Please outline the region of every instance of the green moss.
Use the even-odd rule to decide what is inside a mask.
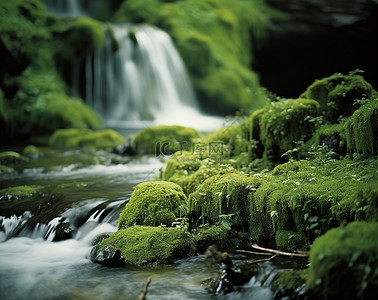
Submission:
[[[284,173],[295,172],[301,169],[304,169],[310,166],[310,162],[305,160],[301,160],[299,161],[290,161],[286,163],[278,165],[272,170],[272,174],[275,175],[283,174]]]
[[[69,97],[65,94],[63,83],[54,70],[43,70],[33,67],[28,67],[20,77],[13,79],[14,84],[19,88],[12,101],[7,102],[6,110],[7,118],[5,132],[7,136],[34,136],[51,134],[55,130],[61,128],[77,127],[82,128],[97,128],[102,124],[98,115],[81,100],[77,98]]]
[[[298,290],[304,285],[308,276],[308,269],[299,270],[293,269],[289,269],[280,272],[275,276],[272,282],[272,289],[275,293],[280,292],[279,296],[293,297]]]
[[[231,227],[243,230],[243,229],[247,230],[249,221],[248,200],[249,195],[253,192],[260,183],[258,180],[238,172],[228,174],[213,176],[204,181],[189,197],[190,210],[195,219],[201,216],[204,223],[207,222],[214,224],[220,221],[222,216],[227,217],[224,221],[227,221],[227,227]]]
[[[8,165],[11,164],[15,164],[19,163],[28,162],[29,160],[28,158],[16,152],[12,151],[7,151],[5,152],[1,152],[0,155],[0,164]]]
[[[94,148],[98,149],[115,147],[124,143],[124,139],[118,133],[113,130],[109,129],[98,131],[97,132],[87,129],[70,128],[72,129],[59,129],[55,131],[52,135],[49,140],[49,145],[56,148],[74,148],[78,147],[87,148]]]
[[[225,249],[229,246],[228,241],[228,230],[224,226],[218,225],[214,225],[209,227],[205,227],[205,226],[198,228],[194,236],[197,252],[204,252],[209,246],[214,245],[219,249]]]
[[[102,23],[88,17],[80,17],[67,22],[67,20],[63,21],[66,23],[60,25],[55,24],[54,29],[56,30],[55,34],[57,38],[56,41],[56,50],[55,55],[59,60],[68,61],[72,61],[78,58],[82,58],[86,56],[88,52],[103,48],[105,44],[105,31]],[[56,22],[62,22],[61,20]]]
[[[3,189],[0,190],[0,198],[6,197],[9,198],[17,198],[21,197],[30,196],[36,193],[41,186],[35,185],[32,185],[28,186],[19,186],[11,187]]]
[[[289,230],[283,230],[279,229],[276,231],[275,238],[275,243],[278,249],[280,249],[284,251],[291,251],[305,249],[307,245],[306,242],[306,236],[305,236],[301,233]]]
[[[3,165],[0,164],[0,174],[9,173],[14,173],[15,171],[14,169],[7,166]]]
[[[196,130],[192,128],[174,125],[159,125],[161,126],[149,127],[144,129],[137,133],[134,138],[134,144],[137,151],[143,153],[147,153],[159,155],[160,154],[169,154],[173,153],[177,151],[188,150],[192,150],[193,143],[197,141],[197,139],[201,137],[200,133]]]
[[[23,154],[27,156],[36,157],[43,155],[43,153],[41,149],[33,145],[29,145],[25,147],[23,151]]]
[[[287,247],[305,249],[317,237],[333,227],[356,220],[372,220],[377,221],[377,192],[374,186],[378,179],[376,171],[377,165],[377,159],[372,159],[357,161],[345,159],[343,160],[331,160],[317,164],[313,161],[309,164],[296,164],[297,169],[282,173],[275,170],[276,175],[267,174],[256,176],[260,178],[261,184],[249,198],[250,216],[250,231],[253,239],[260,243],[282,248]],[[290,161],[286,166],[293,165]]]
[[[169,263],[176,259],[190,256],[190,255],[194,254],[194,244],[190,233],[181,229],[177,228],[147,227],[145,226],[135,226],[120,230],[113,234],[107,239],[103,240],[99,245],[99,247],[103,247],[109,245],[113,246],[120,250],[125,260],[126,264],[139,265],[150,263]]]
[[[246,122],[246,126],[249,131],[249,139],[255,140],[263,146],[264,156],[268,160],[279,161],[283,153],[294,148],[297,142],[309,140],[315,130],[315,125],[308,121],[308,116],[313,117],[317,116],[319,105],[316,101],[307,99],[287,99],[278,102],[274,102],[264,108],[264,109],[253,112]],[[261,153],[261,149],[257,149],[257,153]]]
[[[376,270],[378,269],[378,242],[377,238],[378,227],[378,223],[354,222],[344,227],[337,228],[330,230],[325,234],[314,241],[309,257],[310,261],[309,276],[307,282],[307,288],[318,297],[326,299],[336,298],[349,299],[374,299],[378,289],[378,274]]]
[[[175,219],[186,216],[187,208],[187,199],[180,186],[172,182],[158,181],[153,182],[145,182],[137,185],[124,209],[121,213],[118,224],[119,229],[125,228],[133,225],[134,223],[138,225],[156,226],[162,224],[170,226]]]
[[[347,147],[349,151],[354,152],[359,152],[365,154],[372,155],[376,155],[378,151],[378,98],[371,100],[356,111],[353,114],[345,123],[344,128],[346,133]]]
[[[361,99],[365,97],[370,97],[372,90],[371,85],[364,80],[362,76],[358,75],[343,75],[338,73],[320,80],[316,80],[313,84],[308,87],[304,93],[300,97],[302,98],[313,99],[319,102],[321,114],[323,115],[325,120],[335,124],[340,116],[347,117],[351,116],[357,107],[353,105],[355,99]]]

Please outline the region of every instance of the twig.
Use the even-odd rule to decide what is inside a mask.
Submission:
[[[152,278],[148,277],[143,284],[142,289],[139,295],[138,296],[137,300],[145,300],[145,297],[148,291],[148,287],[151,281],[151,279]]]
[[[254,260],[250,262],[254,263],[263,262],[271,260],[277,256],[279,255],[277,254],[272,255],[271,257],[264,259]]]
[[[256,252],[244,250],[236,250],[236,252],[241,253],[249,254],[254,255],[270,255],[268,256],[272,255],[272,253],[260,252]]]
[[[272,249],[266,248],[261,247],[256,244],[254,244],[253,243],[252,248],[259,250],[273,253],[279,255],[294,257],[308,257],[308,254],[306,253],[300,252],[302,253],[293,253],[280,251]]]

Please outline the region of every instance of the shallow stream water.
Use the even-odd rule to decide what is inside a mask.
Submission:
[[[119,214],[130,197],[133,188],[137,183],[155,178],[165,163],[155,157],[141,157],[133,160],[125,159],[116,163],[114,157],[101,153],[87,155],[78,152],[67,152],[51,155],[36,160],[25,169],[19,169],[19,173],[0,175],[0,188],[24,185],[38,185],[43,191],[27,202],[22,199],[1,198],[0,206],[0,300],[15,299],[136,299],[144,282],[149,276],[152,280],[148,290],[147,299],[272,299],[273,295],[270,286],[271,280],[279,270],[293,267],[293,262],[278,259],[258,264],[259,272],[245,285],[228,295],[212,295],[200,282],[215,276],[220,272],[213,266],[206,265],[202,254],[185,259],[181,259],[170,265],[154,266],[111,268],[92,263],[89,256],[95,238],[102,234],[116,231]],[[56,225],[63,222],[69,222],[73,230],[71,238],[54,242]],[[233,262],[241,262],[251,258],[232,254]]]

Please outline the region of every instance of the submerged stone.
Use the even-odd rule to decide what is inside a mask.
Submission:
[[[116,267],[123,266],[125,263],[125,259],[121,256],[121,251],[114,247],[109,245],[107,246],[101,247],[98,245],[91,249],[90,257],[92,262],[101,264],[112,267]]]

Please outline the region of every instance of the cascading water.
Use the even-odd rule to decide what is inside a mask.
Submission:
[[[106,40],[104,49],[88,53],[83,64],[77,59],[72,67],[71,88],[78,95],[84,98],[86,102],[100,114],[110,127],[132,127],[145,126],[147,121],[152,125],[160,124],[192,126],[200,130],[212,130],[221,127],[223,120],[218,117],[206,116],[201,113],[197,100],[184,64],[169,35],[156,27],[145,25],[120,24],[104,26]],[[83,3],[77,0],[75,6],[71,1],[64,6],[58,1],[46,0],[49,9],[62,15],[70,15],[75,17],[84,13]],[[85,81],[85,88],[79,85]]]

